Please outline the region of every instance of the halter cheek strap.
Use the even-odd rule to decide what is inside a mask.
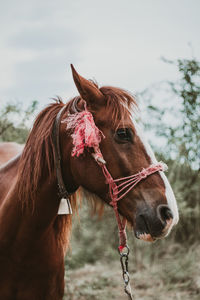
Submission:
[[[54,156],[54,160],[56,172],[58,188],[58,193],[60,200],[60,202],[58,210],[58,215],[72,214],[72,210],[69,198],[70,195],[76,191],[68,191],[64,182],[62,172],[61,166],[62,156],[61,158],[60,141],[59,132],[61,119],[64,112],[67,106],[63,106],[61,110],[58,113],[55,120],[53,127],[52,137],[54,149],[53,148]]]
[[[53,142],[54,146],[54,159],[56,171],[58,185],[59,193],[60,198],[66,198],[68,197],[70,193],[67,190],[63,179],[61,167],[61,158],[60,141],[59,134],[60,124],[61,118],[66,108],[66,106],[63,106],[61,110],[58,113],[55,120],[53,128],[52,137]]]

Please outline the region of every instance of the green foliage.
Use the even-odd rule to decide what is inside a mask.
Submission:
[[[158,135],[166,138],[168,142],[166,151],[177,157],[180,162],[184,162],[196,169],[200,169],[200,79],[200,62],[194,59],[189,60],[185,59],[179,59],[175,61],[171,61],[163,59],[167,63],[169,63],[175,66],[179,73],[179,79],[174,82],[169,81],[167,84],[170,91],[170,98],[172,98],[172,104],[170,100],[166,100],[172,105],[161,109],[150,101],[149,99],[148,114],[154,117],[154,123],[148,124],[152,121],[147,120],[146,128],[153,128]],[[145,97],[150,98],[151,89],[147,89]],[[159,89],[167,90],[162,84],[159,87]]]
[[[174,94],[178,96],[179,101],[181,101],[181,108],[180,112],[182,117],[180,124],[171,135],[171,137],[175,137],[178,141],[179,145],[179,153],[180,157],[187,158],[187,161],[197,163],[200,169],[200,80],[200,62],[193,59],[189,60],[184,59],[182,60],[179,59],[174,63],[177,67],[181,76],[180,80],[177,82],[169,82],[169,83]]]
[[[1,109],[0,114],[0,140],[3,141],[14,141],[20,143],[24,143],[26,140],[29,131],[28,129],[27,122],[30,118],[36,109],[37,107],[38,102],[37,101],[34,101],[24,110],[23,111],[21,103],[12,104],[8,103]]]

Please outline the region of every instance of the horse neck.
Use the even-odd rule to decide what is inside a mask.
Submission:
[[[59,205],[60,201],[58,194],[57,184],[57,180],[55,174],[48,175],[45,171],[44,174],[41,178],[35,194],[31,201],[23,203],[23,199],[19,199],[21,203],[23,216],[23,220],[25,220],[34,231],[36,229],[38,233],[38,225],[39,223],[41,233],[46,230],[51,226],[57,215]]]
[[[37,239],[50,229],[56,218],[59,205],[59,198],[57,192],[57,184],[55,175],[48,176],[44,173],[41,179],[34,199],[33,200],[34,206],[24,204],[18,194],[18,181],[21,178],[17,178],[16,174],[19,163],[19,158],[5,168],[4,182],[0,181],[0,189],[4,190],[6,185],[10,187],[6,195],[0,195],[0,203],[2,202],[0,209],[0,226],[2,229],[0,233],[0,240],[5,242],[5,247],[8,240],[9,241],[15,240],[15,244],[19,244],[23,241],[34,241],[35,237]],[[5,182],[7,177],[9,184]]]

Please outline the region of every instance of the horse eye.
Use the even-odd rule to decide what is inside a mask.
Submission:
[[[133,139],[133,134],[130,128],[121,128],[117,129],[116,133],[116,137],[117,141],[124,142],[132,141]]]

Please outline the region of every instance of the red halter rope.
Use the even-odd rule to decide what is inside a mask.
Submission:
[[[98,164],[101,165],[103,173],[106,179],[106,183],[109,184],[109,192],[111,200],[110,204],[112,205],[114,210],[118,225],[119,233],[119,246],[118,248],[121,253],[127,244],[127,238],[125,228],[126,230],[126,224],[127,222],[125,217],[121,218],[120,218],[117,206],[117,202],[120,200],[134,188],[140,181],[144,179],[148,176],[156,172],[161,171],[165,171],[167,167],[164,163],[160,162],[156,164],[152,164],[152,165],[133,175],[117,179],[113,179],[111,175],[104,164],[100,163],[97,159]],[[119,183],[118,185],[116,184]]]

